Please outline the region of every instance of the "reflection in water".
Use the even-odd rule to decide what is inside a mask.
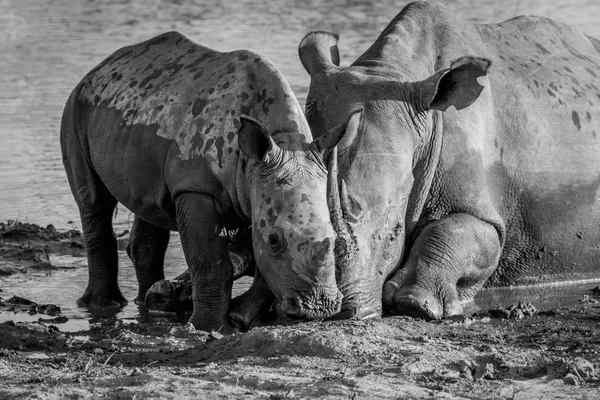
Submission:
[[[593,293],[592,289],[600,284],[600,279],[591,279],[586,281],[545,284],[532,287],[505,287],[484,289],[478,293],[475,299],[475,305],[479,308],[485,310],[501,307],[506,308],[521,301],[529,301],[540,311],[544,311],[556,308],[565,307],[572,307],[583,301],[587,295],[590,298],[598,297],[598,294]]]
[[[0,219],[18,219],[44,225],[52,223],[59,228],[80,228],[79,215],[71,194],[62,165],[58,136],[62,109],[71,90],[90,69],[118,48],[173,29],[183,32],[205,45],[223,51],[245,48],[257,51],[271,58],[288,79],[300,102],[304,104],[309,80],[298,59],[297,46],[304,34],[316,28],[340,33],[341,62],[346,65],[365,51],[391,19],[406,4],[393,0],[346,1],[288,0],[269,2],[251,0],[229,1],[191,0],[178,3],[110,0],[88,1],[53,0],[42,2],[4,0],[0,20],[0,55],[0,213]],[[443,3],[466,20],[480,23],[501,21],[520,14],[539,14],[572,24],[587,33],[600,38],[600,26],[594,18],[597,8],[597,0],[574,0],[567,3],[542,0],[448,0]],[[40,303],[59,303],[67,315],[80,315],[83,311],[73,308],[76,298],[82,294],[87,280],[87,269],[76,268],[51,272],[51,276],[37,277],[19,284],[8,279],[1,280],[0,285]],[[128,299],[134,299],[136,290],[135,275],[127,258],[121,253],[121,286]],[[186,268],[178,243],[171,243],[166,277],[175,277]],[[115,219],[115,228],[120,231],[131,227],[130,214],[122,208]],[[131,303],[118,315],[127,319],[138,314],[137,307]]]
[[[129,302],[124,308],[107,308],[99,309],[77,308],[76,301],[83,293],[88,281],[87,259],[83,257],[61,256],[52,256],[50,260],[52,265],[61,269],[25,275],[17,274],[0,278],[1,298],[8,299],[15,295],[31,300],[39,304],[54,304],[60,307],[63,315],[70,320],[66,323],[58,325],[62,331],[78,331],[89,328],[87,321],[97,319],[109,319],[116,317],[125,323],[137,321],[141,318],[166,319],[172,322],[181,322],[186,317],[149,315],[132,301],[137,295],[138,288],[133,265],[124,251],[119,251],[119,283],[122,293]],[[165,259],[165,275],[166,279],[172,279],[181,274],[185,270],[186,266],[178,235],[173,233]],[[40,314],[31,315],[24,313],[13,314],[0,312],[0,323],[9,320],[17,322],[24,321],[36,321],[41,318],[50,319],[51,317]],[[251,277],[242,277],[234,283],[233,296],[237,296],[248,289],[252,281]]]

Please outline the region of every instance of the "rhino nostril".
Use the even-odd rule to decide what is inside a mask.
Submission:
[[[299,319],[301,318],[305,318],[305,313],[302,309],[301,305],[298,299],[294,297],[290,297],[282,301],[281,308],[286,315],[291,318]]]
[[[328,237],[321,241],[322,242],[316,243],[313,247],[312,252],[312,256],[315,261],[321,262],[325,260],[329,254],[332,248],[332,239]]]

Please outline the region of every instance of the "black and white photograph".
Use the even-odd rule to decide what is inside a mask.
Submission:
[[[596,0],[438,0],[409,2],[385,0],[0,0],[0,399],[600,399],[600,3]]]

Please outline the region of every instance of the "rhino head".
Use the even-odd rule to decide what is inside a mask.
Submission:
[[[433,119],[433,111],[444,111],[452,105],[459,109],[467,107],[477,99],[483,88],[477,81],[477,77],[484,76],[489,64],[486,59],[466,58],[456,61],[452,67],[426,76],[418,76],[379,59],[358,62],[348,67],[339,67],[338,35],[324,32],[312,32],[300,42],[299,53],[303,65],[312,78],[306,105],[306,116],[313,133],[317,136],[355,113],[348,126],[348,130],[338,145],[338,178],[330,184],[332,221],[337,234],[336,252],[338,275],[338,285],[344,296],[341,317],[366,317],[380,315],[382,308],[382,289],[387,278],[400,267],[407,247],[418,228],[418,222],[434,177],[437,157],[440,150],[439,137],[431,134],[440,128]]]
[[[289,317],[297,319],[325,318],[340,311],[342,295],[337,286],[335,272],[334,244],[336,235],[331,224],[327,201],[327,189],[328,171],[325,160],[345,133],[344,124],[333,129],[318,139],[311,142],[306,142],[306,136],[295,132],[279,132],[272,136],[266,127],[252,118],[242,116],[238,139],[239,147],[249,160],[245,168],[249,197],[246,202],[252,219],[252,241],[257,268],[275,297],[282,311]]]

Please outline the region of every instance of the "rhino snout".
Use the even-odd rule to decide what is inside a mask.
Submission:
[[[280,304],[280,309],[284,312],[287,317],[294,319],[318,319],[325,318],[338,313],[340,311],[342,302],[342,294],[338,289],[333,290],[320,290],[309,296],[296,295],[287,297],[282,300]]]

